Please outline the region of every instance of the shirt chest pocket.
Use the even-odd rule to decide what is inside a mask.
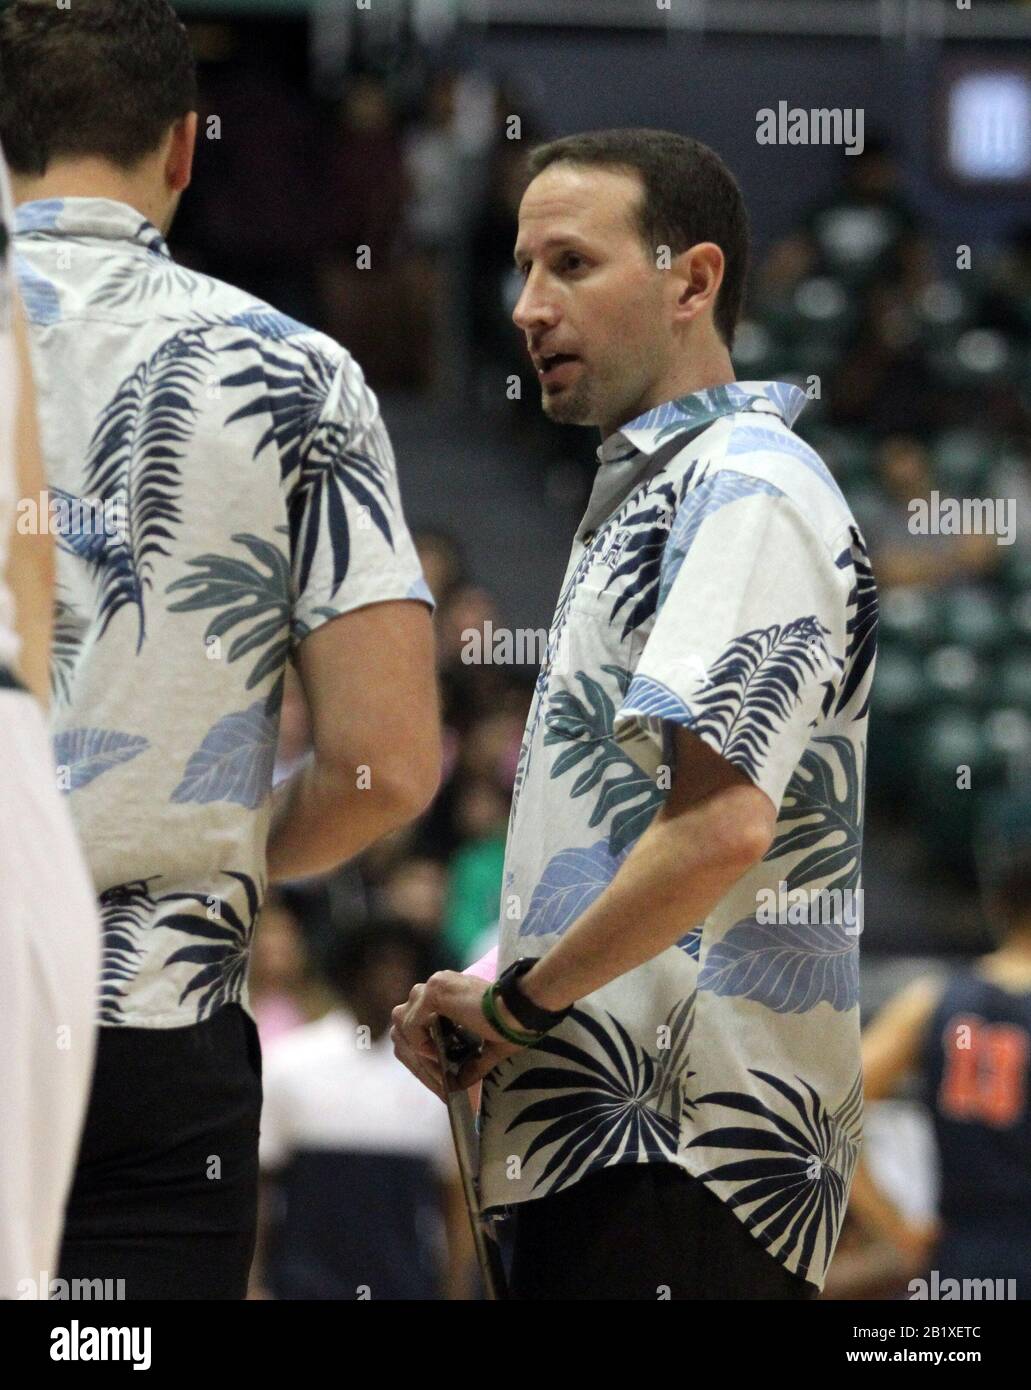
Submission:
[[[621,592],[615,583],[607,584],[605,571],[584,581],[571,600],[565,622],[555,642],[546,703],[545,721],[551,734],[564,738],[592,741],[611,737],[615,713],[619,708],[644,644],[642,632],[627,628],[628,601],[620,602]]]

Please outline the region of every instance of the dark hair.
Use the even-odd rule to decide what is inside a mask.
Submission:
[[[638,213],[638,226],[645,245],[653,252],[659,245],[668,245],[673,256],[706,240],[719,245],[725,257],[725,273],[714,310],[714,325],[729,349],[740,314],[748,263],[749,235],[747,216],[740,188],[728,168],[713,150],[697,140],[668,131],[648,129],[616,129],[586,133],[558,139],[531,150],[527,163],[531,179],[559,160],[587,166],[607,166],[639,175],[644,190]]]
[[[997,914],[998,923],[1004,935],[1031,920],[1031,847],[1025,846],[1020,850],[1011,852],[1003,862],[997,864],[987,875],[987,895]]]
[[[416,979],[424,979],[432,972],[430,954],[425,938],[413,927],[402,919],[390,917],[376,917],[341,928],[327,950],[324,971],[325,978],[336,993],[346,999],[365,976],[385,958],[400,952],[410,956]]]
[[[57,156],[99,156],[126,170],[157,149],[171,124],[198,107],[196,63],[186,30],[167,0],[74,0],[70,9],[59,9],[52,0],[17,0],[0,17],[0,139],[10,166],[18,174],[42,176]]]

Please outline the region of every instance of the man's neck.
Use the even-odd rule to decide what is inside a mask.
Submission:
[[[167,202],[150,191],[147,180],[125,173],[103,160],[89,158],[80,160],[55,161],[43,176],[13,175],[11,180],[16,205],[44,200],[75,198],[97,198],[120,202],[131,207],[165,233],[170,219]]]
[[[733,382],[735,374],[730,354],[721,342],[702,357],[694,356],[688,365],[680,365],[655,384],[627,417],[608,427],[602,427],[601,434],[602,442],[634,419],[652,409],[677,399]]]

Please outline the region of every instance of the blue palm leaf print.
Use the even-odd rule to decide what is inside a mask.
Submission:
[[[858,997],[858,959],[857,938],[841,923],[764,923],[752,917],[735,924],[721,940],[712,945],[699,976],[698,987],[718,994],[750,998],[779,1013],[802,1014],[825,1002],[839,1012],[855,1007]]]
[[[57,703],[68,703],[74,672],[83,643],[83,629],[72,607],[68,604],[63,596],[62,586],[58,582],[55,593],[53,633],[52,637],[50,667],[52,695]]]
[[[692,698],[693,716],[687,725],[701,736],[711,739],[722,756],[756,779],[778,724],[785,724],[806,683],[818,674],[829,658],[825,637],[828,631],[814,615],[804,615],[786,624],[752,630],[733,640],[711,666],[706,686]]]
[[[58,322],[62,315],[59,293],[55,285],[38,271],[23,257],[16,254],[14,258],[15,270],[27,318],[34,325],[47,326]]]
[[[700,430],[725,415],[749,408],[750,404],[760,398],[751,396],[734,382],[684,396],[655,408],[633,422],[634,428],[650,428],[659,427],[655,442],[660,443],[687,429]]]
[[[838,556],[835,563],[838,569],[852,569],[854,581],[848,597],[847,639],[843,679],[835,708],[836,715],[844,710],[861,687],[875,659],[876,653],[879,609],[877,588],[865,543],[857,528],[851,527],[852,545]],[[866,715],[869,704],[869,690],[861,707],[853,717],[860,720]]]
[[[333,554],[333,594],[347,575],[350,556],[349,525],[344,497],[348,493],[365,512],[392,548],[393,539],[387,512],[391,505],[387,492],[387,472],[384,464],[370,454],[348,446],[348,430],[332,421],[322,421],[303,449],[300,479],[291,496],[288,511],[298,589],[303,592],[307,587],[322,525],[324,512]]]
[[[660,575],[664,552],[669,536],[669,524],[674,508],[675,490],[672,484],[665,484],[656,490],[654,504],[636,510],[626,517],[620,529],[629,533],[620,550],[621,560],[613,569],[605,588],[616,586],[619,595],[610,612],[609,621],[614,624],[621,609],[627,604],[631,604],[626,616],[621,636],[625,637],[654,615],[658,600]]]
[[[50,524],[58,536],[61,549],[79,557],[95,568],[104,564],[111,539],[104,528],[95,524],[93,517],[84,500],[54,485],[49,488],[51,499]]]
[[[792,869],[792,881],[802,886],[821,881],[831,888],[857,888],[861,866],[864,779],[856,748],[850,739],[840,735],[815,738],[806,749],[784,795],[778,818],[778,834],[763,859],[767,861],[803,851],[805,855]],[[840,797],[836,792],[832,753],[839,762],[845,787]]]
[[[114,308],[140,303],[159,297],[171,295],[179,299],[211,294],[216,286],[216,282],[176,264],[168,254],[162,236],[157,232],[157,241],[148,249],[150,253],[147,257],[127,257],[99,288],[93,298],[95,303]],[[141,233],[149,224],[145,223],[140,228]]]
[[[695,961],[699,961],[703,931],[702,925],[693,928],[677,941],[676,945],[688,956]]]
[[[491,1075],[507,1092],[546,1090],[546,1098],[529,1103],[515,1115],[506,1132],[547,1121],[525,1151],[524,1162],[528,1162],[540,1151],[556,1144],[533,1187],[547,1186],[557,1192],[587,1172],[609,1162],[672,1161],[676,1154],[679,1122],[678,1087],[672,1083],[669,1067],[637,1046],[618,1020],[607,1014],[607,1026],[576,1008],[563,1025],[564,1034],[578,1027],[591,1036],[602,1055],[594,1055],[564,1037],[548,1036],[534,1048],[542,1057],[542,1065],[520,1072],[506,1088],[498,1071]],[[671,1051],[683,1062],[682,1041],[693,1015],[687,1008],[671,1018]]]
[[[848,506],[843,495],[828,467],[812,448],[786,427],[760,423],[760,418],[735,428],[728,443],[727,452],[729,456],[762,452],[791,456],[796,459],[815,477],[834,494],[843,507]]]
[[[303,323],[277,311],[263,303],[257,303],[246,310],[232,316],[228,321],[232,325],[246,328],[260,337],[276,341],[280,341],[293,337],[311,334],[313,330]]]
[[[22,234],[38,231],[52,231],[56,229],[57,221],[65,207],[65,199],[36,200],[18,207],[15,213],[15,227],[17,233]]]
[[[119,497],[125,501],[127,523],[124,535],[109,539],[97,568],[100,584],[98,638],[103,636],[112,619],[128,604],[137,609],[139,626],[137,652],[145,638],[144,592],[151,584],[150,573],[155,557],[170,554],[165,547],[181,519],[177,501],[179,489],[179,465],[191,437],[197,411],[191,400],[214,362],[200,330],[187,329],[169,338],[122,383],[111,403],[103,410],[89,447],[86,466],[86,494],[105,501]]]
[[[808,746],[784,796],[778,823],[780,829],[763,862],[799,854],[784,880],[787,894],[814,886],[841,897],[828,900],[833,909],[842,904],[841,920],[790,922],[780,923],[759,922],[754,915],[735,924],[710,950],[699,978],[699,987],[724,995],[745,996],[780,1013],[805,1013],[823,1001],[840,1012],[854,1007],[859,998],[859,924],[849,918],[845,894],[859,888],[862,842],[862,779],[853,742],[840,735],[813,740]],[[833,756],[839,760],[844,787],[840,797],[835,788]]]
[[[550,775],[554,780],[584,763],[569,792],[573,798],[593,793],[595,799],[588,825],[594,829],[610,817],[608,844],[610,856],[618,859],[641,835],[665,798],[658,786],[619,745],[613,736],[615,705],[602,683],[580,670],[576,676],[584,690],[585,700],[570,691],[557,692],[548,705],[544,745],[565,745],[552,764]],[[601,670],[615,681],[621,697],[626,694],[630,673],[624,668],[606,665]]]
[[[572,614],[574,601],[612,535],[624,527],[627,519],[639,506],[650,485],[646,483],[635,490],[597,533],[590,545],[586,546],[576,565],[566,581],[558,599],[545,655],[537,678],[531,711],[521,747],[513,789],[513,811],[517,807],[523,783],[529,770],[534,738],[544,713],[544,705],[555,657],[559,650]]]
[[[271,674],[280,675],[288,657],[290,642],[291,598],[290,562],[282,550],[270,541],[248,533],[236,533],[231,539],[248,551],[256,564],[239,558],[210,554],[199,555],[188,562],[196,572],[171,583],[166,593],[183,592],[189,596],[169,605],[169,612],[187,612],[214,608],[220,610],[207,626],[206,639],[219,639],[235,627],[245,628],[231,641],[226,658],[231,663],[255,651],[259,654],[245,686],[251,690]]]
[[[99,1011],[101,1022],[109,1024],[119,1024],[123,1015],[123,1002],[129,986],[137,973],[144,952],[143,937],[153,923],[155,902],[149,890],[150,879],[111,886],[99,895],[98,904],[102,930]]]
[[[78,790],[114,767],[132,760],[149,747],[149,741],[144,737],[116,731],[93,728],[73,728],[56,734],[53,741],[54,757],[57,767],[69,769],[68,791]]]
[[[168,965],[184,962],[199,966],[181,992],[180,1003],[197,992],[198,1019],[208,1018],[221,1007],[240,999],[245,981],[248,956],[264,892],[264,885],[257,883],[247,874],[230,870],[225,873],[243,887],[246,898],[246,917],[242,917],[226,898],[213,900],[211,894],[189,893],[166,894],[157,901],[161,904],[197,904],[196,910],[170,914],[162,918],[162,926],[194,938],[195,943],[181,948],[169,956]]]
[[[662,566],[662,573],[658,599],[660,605],[664,602],[704,521],[727,505],[742,498],[760,493],[773,496],[783,496],[782,490],[770,482],[731,470],[724,469],[706,478],[684,494],[671,529]]]
[[[271,444],[277,447],[284,482],[301,468],[302,449],[317,427],[338,371],[338,364],[303,337],[291,342],[290,353],[280,351],[276,345],[249,337],[229,346],[227,352],[244,348],[257,349],[259,357],[246,368],[222,379],[222,388],[247,389],[248,399],[228,417],[227,426],[241,419],[268,418],[269,423],[253,451],[256,459]]]
[[[245,710],[232,713],[220,719],[206,735],[200,747],[190,758],[182,777],[171,798],[176,803],[194,802],[205,803],[228,801],[253,810],[260,806],[270,792],[276,745],[276,721],[264,701],[258,701]]]
[[[533,892],[528,911],[519,928],[519,934],[524,936],[557,934],[563,932],[597,899],[614,876],[626,856],[626,850],[615,856],[610,853],[607,840],[600,840],[588,848],[574,848],[563,850],[551,859]]]
[[[735,1208],[750,1208],[743,1216],[746,1225],[778,1258],[796,1254],[801,1275],[807,1275],[818,1257],[818,1271],[825,1270],[833,1251],[832,1240],[843,1213],[860,1144],[861,1076],[857,1076],[845,1101],[835,1112],[828,1112],[815,1089],[800,1077],[798,1088],[767,1072],[754,1069],[750,1072],[788,1106],[781,1111],[745,1092],[713,1092],[697,1098],[696,1107],[712,1105],[741,1112],[761,1122],[751,1127],[745,1124],[722,1126],[698,1135],[688,1147],[725,1148],[740,1156],[698,1174],[702,1181],[738,1184],[728,1203]]]
[[[805,404],[806,394],[801,388],[791,383],[777,382],[763,383],[762,395],[773,404],[790,429]]]

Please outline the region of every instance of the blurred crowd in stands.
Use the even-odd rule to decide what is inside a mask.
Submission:
[[[1002,247],[944,247],[914,209],[887,142],[871,137],[859,158],[843,158],[840,190],[803,214],[795,232],[759,256],[734,353],[738,379],[794,379],[811,397],[798,430],[823,456],[852,505],[871,551],[880,591],[879,667],[872,708],[868,793],[873,813],[913,828],[922,836],[926,870],[972,888],[982,842],[1031,767],[1031,222]],[[463,1222],[438,1111],[420,1111],[406,1073],[383,1071],[373,1092],[347,1081],[329,1020],[371,1019],[370,1053],[389,1055],[384,997],[401,998],[434,968],[462,968],[489,950],[495,932],[510,794],[535,670],[462,661],[464,634],[499,621],[494,595],[470,582],[458,536],[424,531],[415,538],[435,601],[447,756],[441,793],[425,818],[330,878],[272,890],[257,934],[250,993],[267,1054],[268,1170],[290,1175],[271,1200],[258,1291],[284,1297],[355,1297],[349,1269],[366,1270],[376,1247],[379,1296],[420,1297],[462,1289],[469,1272]],[[278,76],[262,44],[228,43],[223,28],[198,25],[208,142],[175,234],[175,253],[333,335],[354,353],[376,391],[444,391],[458,359],[472,364],[477,402],[546,460],[577,460],[586,497],[597,441],[545,423],[529,362],[509,318],[519,289],[511,259],[525,150],[546,132],[511,90],[479,73],[427,64],[354,71],[333,95],[312,95],[285,57]],[[891,1136],[878,1161],[906,1174],[897,1186],[918,1213],[933,1209],[932,1157],[917,1111],[904,1108],[871,1127]],[[289,1163],[291,1136],[302,1149],[315,1132],[314,1146],[395,1159],[386,1207],[366,1177],[316,1171],[307,1190]],[[851,1226],[842,1247],[852,1262],[828,1293],[850,1296],[896,1290],[904,1269],[877,1254]],[[307,754],[307,716],[299,683],[291,682],[284,705],[277,778]],[[995,531],[933,532],[943,499],[992,499],[980,514]],[[291,1265],[292,1238],[311,1252],[325,1231],[336,1232],[319,1279]],[[346,1216],[320,1201],[312,1219],[311,1191],[344,1193]],[[920,499],[933,523],[927,535],[913,521]],[[519,398],[498,385],[514,375],[524,383]],[[319,1056],[332,1075],[318,1091]],[[399,1252],[419,1248],[418,1270]],[[440,1254],[446,1226],[453,1259]]]

